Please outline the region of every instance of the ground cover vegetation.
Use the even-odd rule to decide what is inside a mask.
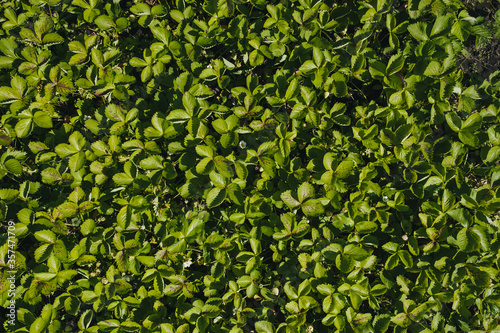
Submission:
[[[15,301],[16,319],[3,325],[8,332],[378,332],[441,332],[486,331],[499,329],[500,303],[499,264],[500,154],[499,45],[500,15],[495,1],[421,0],[402,1],[392,0],[273,0],[145,0],[3,0],[1,6],[0,53],[0,266],[0,304],[6,307]],[[12,297],[10,274],[15,264],[15,291]]]

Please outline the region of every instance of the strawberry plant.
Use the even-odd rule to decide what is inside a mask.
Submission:
[[[500,113],[499,70],[476,76],[463,64],[471,45],[498,44],[498,12],[458,0],[342,0],[175,0],[5,0],[0,2],[0,223],[0,305],[8,312],[3,327],[7,332],[388,332],[425,332],[492,331],[500,329],[499,239],[500,221]]]

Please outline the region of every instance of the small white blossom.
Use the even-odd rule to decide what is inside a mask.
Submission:
[[[189,260],[183,263],[184,268],[187,268],[191,266],[192,265],[192,261],[190,258]]]
[[[388,201],[388,196],[384,195],[383,197],[383,201],[386,202]]]
[[[241,149],[245,149],[247,147],[247,143],[245,141],[241,141],[239,142],[239,146]]]

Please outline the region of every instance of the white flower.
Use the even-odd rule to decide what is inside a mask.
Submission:
[[[383,197],[383,201],[386,202],[388,201],[388,196],[384,195]]]
[[[183,263],[184,268],[187,268],[191,266],[192,264],[192,262],[190,258],[188,261]]]
[[[241,141],[239,142],[239,146],[241,149],[245,149],[247,147],[247,143],[245,141]]]

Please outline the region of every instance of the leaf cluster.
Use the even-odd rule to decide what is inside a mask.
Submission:
[[[470,15],[464,3],[457,0],[367,0],[345,1],[286,0],[276,1],[248,0],[105,1],[99,0],[13,0],[0,2],[0,219],[4,233],[0,238],[0,306],[9,306],[11,255],[16,254],[16,325],[5,322],[5,330],[15,332],[314,332],[430,332],[485,331],[498,329],[500,309],[499,269],[500,187],[500,96],[498,71],[477,85],[467,81],[456,60],[469,39],[480,36],[485,20]]]

